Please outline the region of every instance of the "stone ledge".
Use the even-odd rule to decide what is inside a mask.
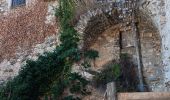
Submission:
[[[141,92],[143,93],[139,92],[138,93],[136,92],[134,93],[118,93],[118,100],[170,100],[170,93],[166,92]]]

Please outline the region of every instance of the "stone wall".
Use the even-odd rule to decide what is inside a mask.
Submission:
[[[0,80],[3,81],[11,77],[16,76],[21,66],[27,58],[33,59],[37,59],[37,56],[41,54],[46,51],[52,51],[59,42],[58,37],[58,29],[57,24],[55,20],[54,13],[54,9],[57,5],[57,3],[51,2],[51,3],[38,0],[27,0],[26,6],[23,6],[12,9],[9,8],[9,3],[5,0],[1,0],[0,3],[0,67]],[[145,17],[143,16],[139,26],[140,32],[141,46],[143,65],[144,66],[143,70],[145,79],[149,86],[152,91],[169,91],[170,83],[170,53],[169,49],[170,45],[170,6],[169,0],[140,0],[140,10]],[[83,7],[86,8],[76,12],[77,25],[76,23],[75,27],[80,34],[81,38],[83,38],[84,34],[98,33],[101,33],[101,35],[96,37],[94,42],[89,37],[84,41],[88,44],[91,43],[93,44],[86,46],[89,48],[95,49],[99,51],[100,58],[96,60],[96,65],[100,67],[110,61],[114,59],[119,59],[120,48],[116,41],[120,41],[119,33],[121,32],[116,29],[120,26],[112,27],[118,24],[113,21],[110,23],[104,13],[112,15],[113,19],[116,19],[113,12],[112,5],[102,5],[102,8],[100,5],[94,4],[93,0],[88,7]],[[132,56],[135,63],[135,56],[133,36],[130,32],[122,33],[122,52],[130,53]],[[84,47],[83,41],[80,42],[80,48]],[[78,6],[77,9],[82,7],[83,6]],[[85,2],[86,4],[89,2]],[[162,46],[162,48],[159,47]],[[162,58],[159,57],[162,56]]]
[[[111,26],[111,27],[107,29],[103,32],[102,32],[100,36],[97,37],[96,42],[95,40],[91,46],[89,46],[91,50],[92,49],[97,50],[99,53],[99,59],[98,57],[95,61],[95,66],[92,68],[96,70],[99,69],[99,70],[103,68],[102,67],[108,64],[110,64],[114,61],[115,61],[119,60],[120,52],[119,39],[120,41],[119,34],[119,29],[117,27],[113,26]]]
[[[170,29],[170,5],[169,0],[144,0],[141,2],[141,6],[142,5],[140,9],[147,15],[149,15],[152,20],[159,31],[161,39],[161,45],[162,43],[161,47],[162,61],[163,65],[162,66],[162,72],[164,73],[163,78],[162,91],[170,91],[170,59],[169,61],[170,53],[169,49],[170,45],[170,33],[169,35]]]
[[[97,25],[101,25],[99,23],[95,24],[97,19],[97,17],[94,18],[93,16],[97,16],[103,14],[103,10],[99,9],[93,11],[89,11],[81,16],[76,29],[82,34],[89,35],[89,36],[88,41],[85,41],[88,45],[88,42],[92,44],[91,47],[92,48],[99,51],[99,53],[100,57],[96,60],[96,65],[101,67],[103,65],[108,63],[109,61],[119,59],[119,57],[120,51],[123,53],[127,53],[131,55],[133,62],[136,63],[136,58],[134,44],[134,36],[131,31],[131,29],[128,29],[130,30],[125,32],[119,31],[119,30],[115,33],[116,29],[119,29],[121,30],[118,24],[113,21],[110,23],[114,23],[105,25],[105,27],[110,27],[112,26],[117,27],[117,28],[113,30],[112,30],[111,34],[114,35],[112,34],[117,34],[116,36],[109,36],[110,33],[108,28],[106,28],[104,32],[99,37],[95,35],[97,37],[91,36],[91,40],[90,37],[91,33],[101,33],[98,29],[99,29],[103,30]],[[154,11],[151,16],[149,14],[155,5],[155,3],[152,4],[152,7],[148,8],[147,9],[148,3],[149,2],[141,2],[141,11],[139,14],[138,13],[140,22],[139,23],[139,29],[141,44],[141,55],[143,63],[143,68],[144,78],[147,84],[147,88],[148,86],[151,91],[165,91],[165,86],[163,85],[164,81],[164,69],[161,62],[161,38],[158,26],[159,24],[158,22],[154,22],[154,20],[157,20],[158,9],[154,9]],[[121,47],[119,47],[120,45],[115,44],[114,40],[118,40],[119,43],[121,41]],[[107,23],[107,19],[106,21],[105,18],[101,18],[104,20],[103,23]],[[112,17],[116,16],[115,14],[111,14]],[[121,32],[121,39],[120,39],[119,35]],[[93,23],[94,24],[89,24],[89,23]],[[92,17],[88,16],[92,15]],[[90,47],[89,45],[86,47]],[[108,13],[109,15],[109,12],[105,12]],[[105,42],[108,41],[110,42]]]
[[[8,5],[9,7],[8,1],[2,0],[0,3],[0,80],[1,82],[14,76],[17,75],[20,68],[24,63],[27,59],[37,59],[37,57],[41,54],[46,51],[52,51],[59,42],[57,36],[58,38],[58,29],[57,24],[55,19],[54,10],[57,5],[57,2],[45,2],[41,0],[26,0],[26,6],[22,6],[14,8],[9,8]]]
[[[146,82],[150,91],[163,91],[162,88],[162,84],[164,79],[163,78],[163,69],[161,59],[161,42],[160,35],[158,30],[153,24],[152,20],[146,16],[141,13],[139,14],[140,18],[139,25],[140,38],[141,46],[141,50],[143,66],[143,75]]]
[[[119,42],[119,31],[118,26],[113,26],[118,24],[118,16],[112,7],[112,2],[107,4],[108,5],[103,4],[99,1],[100,2],[94,2],[91,4],[95,5],[89,10],[81,15],[77,23],[76,24],[75,28],[79,33],[82,41],[80,43],[80,48],[84,50],[93,49],[98,51],[99,53],[99,59],[98,57],[95,61],[95,65],[93,66],[92,67],[93,70],[99,70],[105,65],[112,62],[112,61],[120,59],[119,58],[120,51]],[[100,7],[98,8],[95,7]],[[103,3],[105,3],[104,1]]]
[[[1,0],[0,3],[0,14],[6,14],[6,13],[8,9],[8,2],[5,0]]]
[[[164,26],[161,32],[162,34],[162,51],[163,57],[162,55],[163,63],[163,64],[165,68],[165,86],[166,86],[168,91],[170,91],[170,48],[169,50],[170,46],[170,33],[169,35],[170,29],[170,11],[169,13],[170,9],[170,4],[168,0],[165,1],[166,10],[165,8],[166,15],[166,19],[165,28]]]

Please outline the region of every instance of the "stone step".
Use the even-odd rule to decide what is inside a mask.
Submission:
[[[170,91],[169,93],[167,92],[137,92],[133,93],[118,93],[118,99],[116,100],[170,100]]]

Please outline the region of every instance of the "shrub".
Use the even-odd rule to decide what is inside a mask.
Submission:
[[[90,59],[94,59],[95,60],[98,56],[99,58],[99,54],[98,51],[94,50],[90,50],[86,51],[84,55],[86,55],[84,56]]]
[[[10,81],[8,81],[6,85],[0,90],[0,99],[3,100],[39,100],[39,98],[45,95],[51,95],[55,99],[53,100],[59,99],[57,98],[62,99],[62,94],[65,88],[70,86],[68,83],[72,82],[74,80],[78,80],[80,84],[81,89],[80,87],[75,90],[82,90],[81,87],[85,88],[85,85],[87,85],[87,81],[80,76],[76,74],[71,74],[71,68],[73,64],[81,59],[81,54],[77,46],[78,45],[79,37],[76,31],[70,24],[70,22],[72,18],[74,10],[73,0],[59,0],[60,5],[59,10],[56,14],[59,18],[61,27],[60,38],[61,42],[62,42],[60,46],[56,47],[57,48],[53,51],[55,52],[47,53],[42,54],[44,55],[39,56],[38,60],[34,61],[30,60],[27,61],[25,66],[23,66],[19,73],[20,74]],[[75,84],[76,88],[78,84]]]
[[[116,81],[119,77],[121,73],[120,72],[120,65],[115,63],[116,64],[110,64],[107,66],[105,66],[107,67],[102,70],[100,71],[102,72],[96,73],[98,74],[94,76],[94,80],[97,84],[98,85],[104,84],[102,85],[104,85],[112,81]]]

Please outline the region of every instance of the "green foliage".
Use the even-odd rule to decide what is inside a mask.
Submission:
[[[57,52],[59,52],[57,48],[53,53],[47,53],[42,56],[41,55],[37,61],[34,61],[28,60],[26,65],[23,67],[22,68],[18,76],[13,79],[13,80],[8,82],[4,91],[7,92],[2,94],[2,95],[4,98],[10,95],[10,100],[38,100],[39,95],[40,96],[41,96],[45,95],[43,94],[50,90],[51,86],[51,83],[52,85],[54,81],[58,81],[61,75],[63,75],[63,71],[65,66],[66,66],[65,59],[58,54]]]
[[[120,65],[119,64],[115,64],[113,67],[113,69],[111,69],[113,73],[113,76],[116,78],[114,79],[118,79],[121,73],[120,69]]]
[[[82,77],[83,76],[76,74],[78,73],[71,73],[73,74],[69,75],[69,80],[71,81],[70,85],[71,84],[70,88],[70,92],[73,93],[81,93],[82,95],[86,94],[86,91],[83,91],[87,89],[85,88],[86,86],[89,82]]]
[[[86,57],[90,59],[97,59],[95,58],[99,57],[99,55],[98,51],[94,50],[89,50],[85,52],[85,57]]]
[[[50,94],[54,100],[62,99],[62,94],[65,88],[69,87],[70,85],[69,84],[73,81],[78,80],[78,82],[73,86],[77,88],[74,90],[72,89],[74,92],[79,90],[83,90],[87,84],[88,82],[83,78],[79,75],[75,74],[76,73],[71,74],[71,68],[74,62],[78,62],[81,58],[81,54],[78,48],[77,49],[79,38],[79,37],[76,31],[71,25],[70,23],[73,17],[74,7],[74,5],[73,0],[59,0],[60,4],[60,6],[56,13],[56,14],[59,18],[61,27],[60,38],[61,42],[62,42],[60,46],[56,47],[57,48],[53,52],[49,53],[45,53],[38,58],[39,59],[35,61],[29,60],[27,61],[25,66],[23,66],[19,73],[20,74],[6,84],[5,86],[1,88],[0,93],[0,100],[39,100],[39,97]],[[68,100],[79,100],[77,99],[65,99]],[[80,86],[81,88],[78,87]]]
[[[84,68],[90,68],[91,66],[90,62],[86,61],[85,62],[81,64]]]
[[[105,70],[104,68],[100,73],[96,73],[98,74],[94,76],[94,79],[95,81],[98,85],[103,84],[107,84],[109,82],[117,80],[121,73],[120,70],[120,65],[118,64],[108,64],[110,65],[106,66]]]
[[[52,87],[50,93],[51,91],[50,95],[51,93],[53,98],[55,100],[59,100],[63,97],[60,95],[62,95],[64,91],[65,86],[66,88],[66,83],[64,81],[66,80],[61,80],[59,81],[58,81],[55,83],[54,84]]]
[[[73,0],[59,0],[59,6],[60,4],[59,9],[56,14],[57,15],[58,15],[60,22],[60,23],[62,30],[64,30],[68,28],[69,26],[70,28],[70,23],[73,18],[74,14],[73,16],[75,9],[74,11],[75,7],[74,2]]]
[[[83,95],[85,94],[82,93],[85,88],[86,90],[86,86],[89,82],[82,77],[82,76],[77,73],[71,73],[67,75],[69,76],[68,77],[64,79],[59,80],[61,81],[56,81],[58,82],[54,84],[51,90],[51,93],[54,100],[58,100],[62,99],[61,96],[64,91],[65,88],[68,88],[72,94],[78,94],[76,93]]]
[[[59,9],[60,8],[55,8],[55,15],[56,17],[60,17],[60,13],[61,13]]]
[[[62,100],[82,100],[80,98],[76,97],[75,97],[72,95],[66,97]]]
[[[121,59],[128,59],[128,54],[126,53],[124,53],[120,55]]]
[[[103,67],[106,69],[101,70],[101,72],[96,74],[94,77],[94,83],[95,81],[97,86],[103,85],[107,85],[106,84],[112,81],[115,81],[116,83],[118,93],[119,92],[134,92],[138,91],[137,89],[138,83],[136,71],[136,67],[132,61],[130,59],[129,55],[125,53],[126,54],[121,54],[120,61],[116,63],[109,64]]]

